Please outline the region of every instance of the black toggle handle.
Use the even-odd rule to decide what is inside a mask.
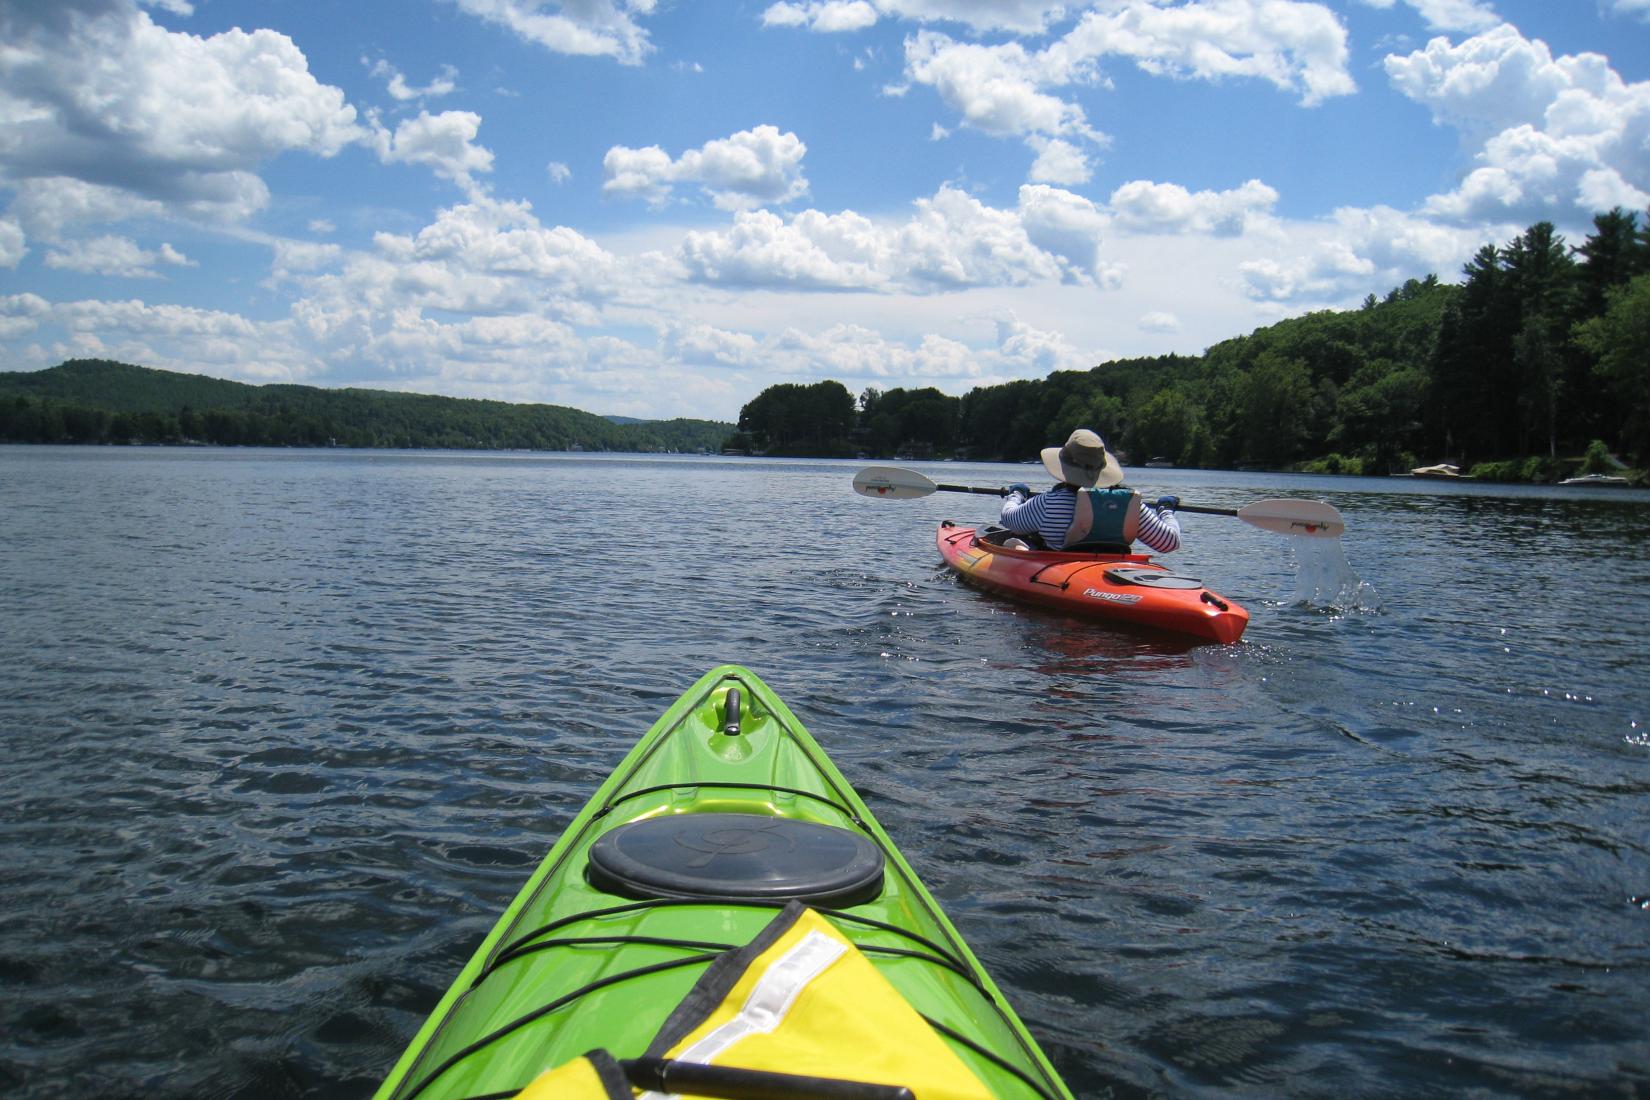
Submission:
[[[722,732],[728,736],[739,736],[741,732],[740,719],[740,704],[741,696],[738,687],[728,689],[725,699],[724,719],[722,728]]]

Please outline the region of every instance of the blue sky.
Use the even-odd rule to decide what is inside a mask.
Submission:
[[[1545,218],[1580,245],[1598,211],[1650,209],[1650,0],[828,0],[703,4],[660,0],[369,0],[0,0],[0,370],[36,370],[72,357],[100,357],[245,381],[367,387],[560,404],[606,414],[729,419],[767,385],[835,378],[851,389],[935,386],[948,393],[1126,357],[1186,353],[1310,309],[1345,308],[1429,272],[1453,282],[1472,253]]]

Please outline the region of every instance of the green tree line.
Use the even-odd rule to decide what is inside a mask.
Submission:
[[[131,443],[408,448],[566,450],[645,452],[718,451],[733,425],[696,419],[620,422],[570,408],[354,389],[335,390],[293,385],[252,385],[101,360],[75,360],[35,373],[0,373],[0,441],[42,443]]]
[[[1580,246],[1570,247],[1548,222],[1538,223],[1503,247],[1486,246],[1464,268],[1458,285],[1430,276],[1366,299],[1359,310],[1309,313],[1212,346],[1201,356],[1167,356],[1109,362],[1092,369],[974,389],[959,399],[932,389],[866,390],[856,399],[837,381],[770,387],[741,410],[738,445],[770,453],[881,457],[954,455],[985,460],[1024,460],[1081,425],[1095,428],[1136,463],[1159,457],[1181,466],[1223,468],[1247,466],[1380,474],[1447,459],[1491,477],[1544,481],[1595,440],[1650,465],[1650,227],[1618,208],[1594,218],[1594,231]]]

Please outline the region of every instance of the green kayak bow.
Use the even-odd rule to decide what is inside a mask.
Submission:
[[[649,1089],[670,1078],[663,1066],[694,1062],[722,1069],[685,1068],[677,1087],[702,1096],[895,1096],[899,1095],[1069,1098],[1070,1094],[1029,1032],[864,803],[792,712],[751,671],[732,665],[712,669],[664,713],[578,814],[461,972],[379,1089],[378,1099],[514,1097],[541,1075],[600,1050],[599,1064],[629,1072],[631,1084]],[[781,1054],[715,1014],[741,1020],[737,979],[764,989],[796,969],[792,955],[773,955],[789,936],[842,960],[818,969],[772,1033],[818,1051]],[[834,1025],[817,1005],[835,983],[854,1007]],[[778,1092],[763,1091],[758,1079],[775,1071],[791,1075]],[[961,1069],[956,1078],[925,1068],[943,1061]],[[966,1079],[983,1091],[956,1090],[946,1082]]]

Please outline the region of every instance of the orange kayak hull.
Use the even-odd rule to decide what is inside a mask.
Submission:
[[[1092,554],[1010,549],[982,539],[976,528],[957,526],[946,520],[937,531],[937,545],[947,564],[967,583],[987,591],[1099,621],[1221,643],[1234,643],[1241,638],[1250,616],[1244,607],[1209,590],[1195,579],[1182,577],[1143,554]]]

